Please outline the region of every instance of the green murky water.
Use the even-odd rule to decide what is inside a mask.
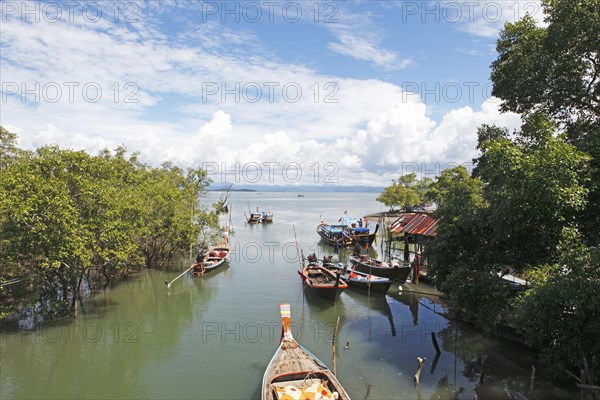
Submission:
[[[400,294],[394,285],[386,297],[371,297],[348,289],[334,307],[319,298],[305,297],[298,274],[293,224],[304,252],[330,253],[331,249],[317,242],[316,226],[321,216],[327,221],[337,220],[346,209],[349,215],[361,216],[381,209],[375,194],[306,193],[302,199],[294,193],[236,193],[232,196],[234,231],[230,267],[201,278],[183,277],[168,290],[164,282],[172,279],[187,266],[182,263],[168,272],[150,270],[95,296],[87,302],[78,320],[53,323],[35,330],[3,331],[0,340],[0,398],[5,399],[109,399],[120,398],[177,399],[257,399],[264,370],[278,346],[279,332],[278,303],[291,302],[294,335],[303,345],[331,366],[331,340],[336,319],[340,317],[337,368],[339,379],[354,399],[386,399],[447,398],[456,390],[459,398],[506,398],[507,389],[527,392],[531,365],[538,366],[534,355],[521,346],[482,338],[468,326],[450,321],[439,314],[445,309],[436,297],[407,293]],[[276,215],[273,225],[245,226],[243,213],[249,207],[271,208]],[[574,394],[551,384],[538,373],[536,388],[538,398],[571,398]],[[418,390],[412,384],[418,356],[427,357]],[[431,332],[435,332],[443,352],[437,357],[431,341]],[[485,384],[480,384],[481,362],[485,358]],[[411,290],[434,291],[423,284]],[[205,201],[209,204],[219,197],[212,193]]]

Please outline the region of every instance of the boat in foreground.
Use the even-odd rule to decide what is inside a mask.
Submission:
[[[374,275],[402,282],[405,282],[411,270],[410,266],[400,264],[396,262],[388,263],[383,261],[375,260],[366,255],[358,256],[354,255],[354,256],[349,257],[356,271]]]
[[[228,263],[228,256],[230,251],[230,247],[227,237],[222,242],[212,248],[201,257],[197,258],[196,262],[191,267],[192,276],[200,276],[212,271]]]
[[[339,273],[335,274],[331,271],[324,267],[316,264],[309,264],[308,266],[304,267],[302,271],[298,271],[304,284],[305,289],[310,290],[322,297],[327,299],[334,303],[342,290],[347,288],[349,286],[340,278]]]
[[[282,322],[282,335],[280,344],[265,371],[263,378],[261,396],[261,400],[305,399],[340,400],[350,400],[349,396],[331,371],[316,357],[303,347],[293,338],[291,330],[291,313],[289,304],[280,304],[280,311]]]

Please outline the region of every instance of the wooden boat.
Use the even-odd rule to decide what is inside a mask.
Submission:
[[[302,272],[298,271],[304,284],[305,289],[308,289],[322,297],[327,299],[334,303],[342,290],[347,288],[348,286],[344,281],[339,278],[339,272],[337,275],[326,268],[317,264],[310,264],[303,268]]]
[[[257,224],[261,222],[262,218],[262,214],[259,212],[252,212],[251,214],[250,212],[250,217],[247,218],[247,223],[250,224]]]
[[[306,260],[307,260],[309,265],[319,265],[324,267],[332,271],[337,268],[337,266],[333,260],[333,256],[331,255],[325,255],[322,260],[318,259],[315,253],[312,253],[307,256]]]
[[[266,211],[268,212],[262,212],[261,218],[261,222],[264,223],[272,223],[273,221],[273,213],[270,211]]]
[[[356,271],[374,275],[402,282],[405,282],[411,270],[410,266],[400,264],[396,262],[389,263],[373,259],[366,255],[358,256],[354,255],[349,258],[356,270]]]
[[[192,276],[200,276],[210,272],[228,263],[228,256],[230,251],[230,247],[227,237],[222,242],[212,248],[203,255],[203,257],[198,257],[196,261],[191,268]]]
[[[289,304],[280,304],[280,312],[282,320],[282,334],[280,344],[265,371],[262,382],[261,399],[266,400],[295,399],[350,400],[349,396],[331,371],[316,357],[303,347],[293,338],[291,330],[291,313]]]
[[[372,244],[376,236],[379,226],[377,223],[375,229],[372,233],[369,228],[358,226],[355,219],[347,217],[340,219],[340,223],[331,225],[324,223],[320,223],[317,227],[317,232],[323,241],[334,247],[337,241],[339,247],[347,247],[358,244]]]
[[[327,267],[333,272],[340,271],[340,278],[346,282],[350,287],[354,287],[363,290],[378,293],[386,294],[393,283],[392,279],[382,277],[357,271],[355,268],[349,271],[336,265],[335,267]]]

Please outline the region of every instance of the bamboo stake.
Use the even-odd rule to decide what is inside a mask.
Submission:
[[[300,253],[300,248],[298,242],[296,233],[295,229],[295,225],[293,225],[294,238],[295,238],[297,253],[299,260],[301,270],[302,268],[303,270],[303,260]]]
[[[336,360],[335,356],[336,352],[336,345],[335,347],[336,342],[336,338],[340,319],[338,315],[336,322],[335,331],[334,329],[332,344],[332,371],[334,376],[336,376]]]
[[[417,387],[419,384],[420,377],[421,371],[426,360],[426,358],[424,357],[417,357],[418,365],[419,363],[418,368],[414,376],[414,382]]]
[[[193,203],[192,202],[190,221],[190,226],[192,229],[193,225],[194,215],[194,210],[195,208]],[[192,262],[193,252],[193,242],[190,242],[189,251],[189,260],[190,264]]]
[[[533,399],[534,389],[535,376],[535,372],[536,370],[534,366],[532,366],[531,370],[530,383],[529,387],[529,391],[528,395],[530,399]]]

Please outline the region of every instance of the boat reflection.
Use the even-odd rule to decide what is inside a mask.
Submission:
[[[349,290],[344,293],[343,298],[346,311],[346,315],[359,314],[367,313],[368,317],[374,313],[388,320],[391,334],[392,337],[395,337],[397,333],[393,318],[393,314],[389,305],[388,300],[390,300],[387,296],[383,296],[379,294],[375,295],[370,295],[364,291],[354,290]],[[371,321],[369,318],[369,339],[371,339],[371,332],[372,326]]]

